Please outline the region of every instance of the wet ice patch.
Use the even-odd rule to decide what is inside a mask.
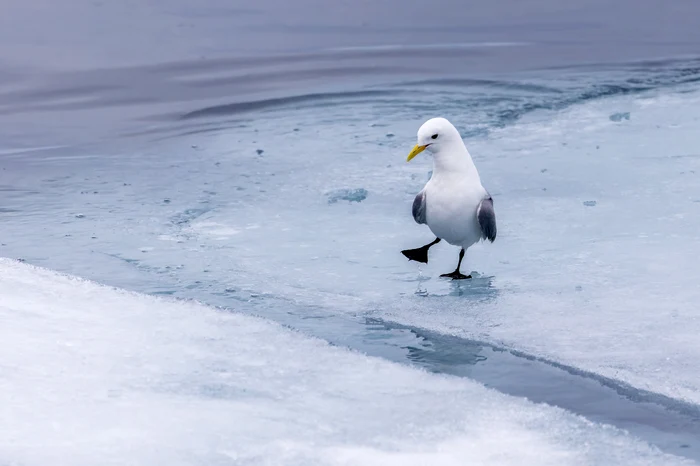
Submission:
[[[359,188],[355,189],[339,189],[331,191],[326,194],[328,199],[328,204],[334,204],[340,201],[356,202],[360,202],[366,199],[368,195],[368,191],[363,188]]]
[[[624,120],[630,120],[630,112],[616,112],[618,113],[611,114],[609,117],[610,121],[616,122],[620,122]]]

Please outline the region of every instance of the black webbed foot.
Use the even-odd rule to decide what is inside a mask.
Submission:
[[[434,241],[419,248],[401,251],[404,256],[411,260],[423,263],[428,263],[428,252],[431,247],[441,241],[441,238],[436,238]]]
[[[440,277],[449,278],[456,280],[470,279],[473,277],[470,275],[465,275],[458,271],[456,271],[449,273],[440,275]]]
[[[411,260],[423,263],[428,263],[428,246],[424,246],[416,249],[405,250],[401,251],[404,256]]]

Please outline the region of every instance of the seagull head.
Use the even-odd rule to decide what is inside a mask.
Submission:
[[[407,157],[407,161],[411,160],[417,155],[425,150],[427,150],[433,154],[437,154],[443,151],[460,151],[464,150],[464,144],[458,130],[445,118],[437,117],[439,118],[433,118],[425,122],[419,129],[417,135],[417,143]]]

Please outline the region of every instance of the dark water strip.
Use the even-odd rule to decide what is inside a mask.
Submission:
[[[270,312],[269,306],[264,315],[277,321],[292,329],[324,339],[335,345],[346,347],[398,363],[419,366],[431,372],[469,378],[508,395],[522,397],[536,403],[543,403],[561,408],[595,422],[611,425],[624,430],[667,453],[685,457],[700,463],[700,406],[653,392],[636,388],[626,383],[525,353],[505,348],[486,342],[462,338],[374,318],[336,316],[320,310],[316,313],[307,309],[304,314]]]
[[[551,404],[583,416],[592,421],[609,424],[624,429],[669,453],[700,460],[700,406],[653,392],[636,388],[626,383],[566,365],[513,350],[509,350],[490,343],[451,336],[379,320],[372,319],[367,321],[368,328],[378,332],[400,332],[414,336],[416,343],[405,347],[409,361],[430,371],[471,378],[509,395],[524,397],[534,402]]]

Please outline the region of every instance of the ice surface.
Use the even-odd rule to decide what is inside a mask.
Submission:
[[[261,186],[274,186],[272,193],[263,188],[249,206],[241,197],[229,200],[236,205],[220,206],[190,223],[185,232],[200,243],[219,236],[222,229],[231,227],[241,232],[226,238],[228,249],[219,250],[254,289],[310,306],[324,306],[334,312],[358,313],[491,342],[631,384],[635,387],[700,404],[700,331],[698,275],[700,199],[697,176],[700,170],[699,94],[687,88],[680,92],[654,92],[640,96],[607,98],[561,111],[532,113],[516,124],[468,141],[485,185],[494,197],[500,236],[495,244],[480,245],[468,252],[465,270],[479,272],[471,283],[454,284],[437,279],[438,274],[454,269],[458,251],[443,244],[436,248],[420,277],[417,266],[406,261],[398,251],[427,243],[433,238],[427,229],[414,224],[409,212],[412,198],[422,186],[431,163],[426,157],[406,165],[402,160],[422,119],[403,117],[390,126],[397,136],[390,146],[376,146],[384,131],[357,140],[358,127],[307,121],[300,133],[270,132],[261,126],[271,153],[315,153],[314,161],[298,160],[286,167],[275,167],[284,156],[256,167]],[[324,191],[351,183],[363,186],[373,194],[360,204],[322,205]],[[623,126],[610,122],[607,115],[621,106],[637,115]],[[234,138],[223,135],[210,141],[212,148],[234,145]],[[457,125],[469,118],[448,107],[442,114],[455,115]],[[355,113],[354,118],[373,121],[370,109]],[[413,294],[424,287],[428,292],[427,299]],[[583,204],[595,198],[595,209]],[[303,136],[312,127],[314,138]]]
[[[399,301],[384,317],[444,331],[480,338],[629,383],[633,386],[696,403],[700,403],[700,318],[698,314],[700,269],[695,259],[700,253],[698,231],[700,215],[698,180],[700,157],[696,149],[700,145],[698,93],[656,94],[633,98],[616,98],[594,102],[554,114],[532,115],[514,127],[505,129],[474,145],[484,182],[494,194],[499,226],[499,243],[477,248],[468,257],[467,266],[490,276],[488,284],[448,285],[467,294],[487,288],[491,296],[477,303],[455,298]],[[636,117],[622,126],[609,123],[603,116],[623,104],[634,111]],[[439,297],[447,287],[429,284],[427,289]],[[596,208],[585,208],[580,201],[597,199]],[[450,265],[426,268],[434,275]],[[547,173],[538,173],[542,164],[548,168]]]
[[[468,380],[431,374],[328,345],[260,319],[222,311],[191,302],[179,302],[133,294],[1,258],[0,263],[0,336],[4,344],[0,366],[0,464],[26,465],[165,464],[176,465],[315,465],[420,465],[512,465],[685,464],[684,460],[663,454],[613,428],[594,424],[560,410],[503,395]]]
[[[409,165],[401,161],[420,121],[395,122],[395,133],[406,135],[387,151],[368,144],[344,150],[351,162],[323,159],[308,170],[298,167],[306,175],[274,179],[281,191],[294,190],[296,207],[287,209],[287,200],[270,197],[265,211],[236,207],[239,217],[260,226],[253,235],[277,254],[245,265],[249,277],[271,277],[291,287],[264,288],[310,305],[322,303],[334,309],[364,310],[373,316],[500,344],[632,384],[638,388],[700,403],[700,321],[695,310],[700,299],[696,261],[700,248],[696,235],[700,194],[695,176],[699,172],[698,93],[646,95],[605,99],[560,112],[533,114],[514,126],[491,132],[488,137],[468,141],[486,186],[494,196],[500,234],[496,244],[476,247],[467,254],[466,270],[482,274],[476,281],[458,285],[437,280],[437,274],[453,269],[457,252],[447,246],[436,248],[430,265],[422,268],[429,298],[415,297],[417,266],[405,262],[397,251],[430,242],[430,232],[411,223],[410,202],[423,183],[424,176],[410,177],[430,170],[428,158]],[[319,188],[356,181],[374,194],[362,203],[330,211],[315,206]],[[605,116],[624,105],[638,116],[623,126],[612,124]],[[317,154],[331,151],[331,145],[302,138],[296,147]],[[234,214],[225,208],[207,215],[206,221],[229,225]],[[191,231],[201,240],[211,234],[203,219],[193,222]],[[254,237],[241,235],[232,242],[250,249]],[[328,139],[335,143],[355,130]],[[592,199],[598,203],[594,209],[582,204]],[[322,165],[322,178],[312,175]]]
[[[379,97],[317,99],[263,109],[245,116],[234,114],[230,122],[190,120],[136,149],[81,153],[72,149],[2,158],[3,254],[139,291],[196,299],[268,317],[350,346],[361,347],[345,335],[358,335],[321,318],[328,315],[342,316],[347,327],[373,317],[483,341],[627,383],[635,388],[700,404],[700,330],[698,276],[700,192],[696,178],[700,172],[697,84],[614,97],[618,85],[601,85],[584,91],[508,84],[480,89],[474,83],[407,85]],[[485,185],[494,197],[499,229],[497,242],[469,249],[463,271],[474,271],[475,280],[457,284],[438,279],[438,274],[454,270],[458,252],[444,243],[433,248],[428,266],[409,263],[399,251],[432,241],[430,231],[414,223],[409,207],[431,171],[429,158],[420,156],[406,165],[405,154],[415,143],[415,131],[427,117],[447,115],[464,133]],[[328,203],[328,192],[361,187],[371,193],[364,201]],[[620,125],[608,117],[622,108],[636,116]],[[583,97],[586,103],[565,107]],[[264,146],[263,158],[254,152]]]

